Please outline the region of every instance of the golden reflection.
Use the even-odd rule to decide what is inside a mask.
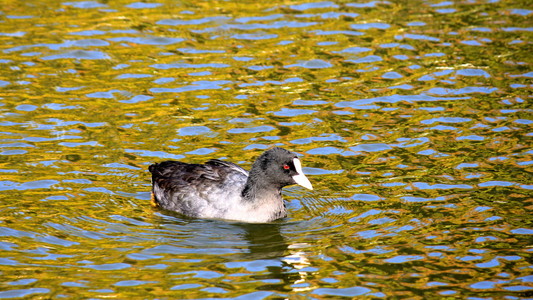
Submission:
[[[0,297],[171,298],[283,298],[374,297],[378,298],[487,297],[525,297],[530,291],[529,272],[531,190],[530,33],[527,25],[532,12],[524,2],[425,2],[275,1],[271,2],[229,1],[7,1],[3,1],[0,17],[0,257],[2,279]],[[303,155],[317,189],[313,196],[296,187],[285,190],[290,219],[253,228],[224,222],[187,219],[150,208],[148,164],[165,159],[185,159],[198,162],[221,157],[249,167],[258,154],[271,145],[280,145]]]

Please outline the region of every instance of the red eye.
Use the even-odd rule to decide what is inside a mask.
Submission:
[[[286,170],[290,169],[290,167],[286,164],[282,166],[284,167],[283,168]]]

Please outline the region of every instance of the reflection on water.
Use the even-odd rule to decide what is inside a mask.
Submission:
[[[0,298],[249,298],[430,298],[527,299],[533,294],[531,270],[531,123],[531,10],[525,2],[485,1],[350,2],[342,1],[253,3],[166,1],[34,1],[6,2],[0,14],[0,244]],[[195,220],[150,208],[148,165],[159,160],[176,159],[199,162],[212,158],[229,159],[247,168],[264,149],[276,144],[300,153],[315,190],[307,192],[296,186],[284,190],[290,217],[271,224],[243,224],[211,220]]]

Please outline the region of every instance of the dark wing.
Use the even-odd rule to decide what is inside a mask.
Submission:
[[[225,210],[227,204],[220,199],[227,199],[229,195],[240,191],[244,185],[247,175],[246,171],[234,164],[217,160],[211,160],[204,165],[198,164],[191,164],[175,161],[166,161],[149,166],[149,170],[152,174],[153,196],[156,204],[165,209],[176,211],[189,216],[196,217],[203,217],[206,213],[213,214],[218,210]],[[235,190],[227,187],[232,186]]]
[[[233,163],[216,159],[212,159],[208,161],[207,160],[206,165],[219,166],[221,166],[226,167],[238,172],[242,173],[247,176],[249,175],[248,171],[247,171],[241,167]]]

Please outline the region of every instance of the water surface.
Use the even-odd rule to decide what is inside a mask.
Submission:
[[[44,1],[6,1],[0,13],[0,298],[136,298],[153,299],[204,298],[272,299],[377,298],[524,299],[532,297],[532,158],[531,69],[532,11],[527,1],[331,1],[313,2],[291,1]],[[275,145],[299,152],[315,191],[293,186],[283,190],[290,216],[270,224],[245,224],[215,220],[193,220],[149,206],[149,164],[170,158],[199,163],[214,157],[234,161],[247,168],[262,151]]]

